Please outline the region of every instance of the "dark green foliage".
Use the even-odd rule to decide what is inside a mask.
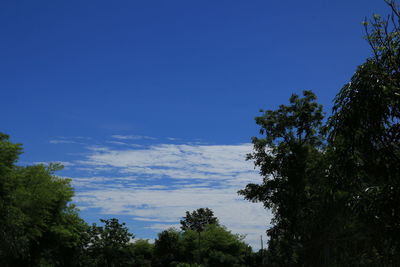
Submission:
[[[218,267],[229,266],[256,266],[247,264],[255,261],[251,258],[253,254],[250,247],[243,242],[243,237],[233,234],[223,227],[215,224],[209,224],[203,230],[201,234],[201,243],[198,242],[199,232],[189,229],[184,232],[179,232],[173,228],[162,232],[158,236],[155,242],[154,259],[154,266],[214,266]]]
[[[254,150],[253,154],[248,155],[248,159],[253,159],[256,165],[260,168],[260,172],[264,179],[262,185],[252,184],[247,185],[245,189],[238,192],[251,201],[261,201],[266,208],[271,208],[274,214],[273,227],[267,231],[271,239],[268,252],[284,266],[292,265],[303,260],[301,252],[314,244],[309,243],[310,235],[315,229],[312,224],[303,223],[315,217],[315,213],[321,209],[318,197],[321,189],[317,182],[324,177],[324,149],[325,145],[322,124],[322,107],[315,102],[316,98],[311,91],[303,91],[303,99],[296,95],[291,96],[289,106],[281,105],[278,110],[274,111],[269,110],[264,112],[263,116],[257,117],[256,121],[261,127],[260,133],[265,134],[265,138],[253,138]]]
[[[289,106],[281,106],[275,111],[267,111],[255,120],[261,128],[262,138],[253,138],[254,152],[248,158],[254,161],[264,179],[262,184],[250,184],[239,192],[250,200],[264,203],[266,208],[271,208],[274,214],[273,227],[267,231],[270,238],[267,255],[268,265],[274,266],[400,266],[400,260],[400,59],[400,12],[395,1],[386,1],[394,12],[386,20],[375,14],[370,23],[365,22],[367,37],[375,55],[359,67],[349,83],[345,85],[336,97],[332,115],[324,126],[321,107],[315,102],[315,95],[305,90],[303,99],[295,95],[291,97]]]
[[[105,226],[98,226],[94,224],[88,229],[89,241],[86,249],[86,253],[88,256],[86,264],[88,266],[127,266],[133,264],[134,252],[133,254],[131,239],[133,239],[133,234],[129,233],[128,229],[125,227],[125,223],[120,224],[118,219],[113,218],[108,220],[100,220]]]
[[[213,224],[209,224],[204,230],[201,235],[200,252],[199,250],[200,258],[200,262],[205,266],[244,266],[244,260],[247,250],[247,245],[242,242],[243,237],[233,234],[223,227]],[[194,238],[198,233],[190,230],[183,235],[185,239],[194,241]]]
[[[23,234],[23,222],[21,210],[15,207],[14,191],[17,186],[16,175],[17,177],[15,163],[22,151],[21,145],[11,143],[8,136],[0,132],[0,226],[0,265],[5,265],[11,261],[19,258],[26,254],[28,245],[28,241]]]
[[[212,210],[208,208],[199,208],[191,213],[188,211],[186,211],[186,216],[180,221],[181,225],[181,229],[185,231],[190,229],[198,232],[202,232],[207,225],[212,224],[218,225],[218,220],[214,215]]]
[[[244,266],[247,247],[242,241],[243,238],[237,235],[233,235],[223,227],[219,225],[218,219],[214,215],[213,211],[208,208],[200,208],[191,213],[187,211],[185,216],[181,222],[181,229],[183,230],[181,242],[184,250],[183,255],[185,255],[184,259],[186,262],[202,264],[205,266]]]
[[[24,167],[16,166],[15,164],[21,151],[21,145],[10,143],[8,135],[0,134],[0,188],[1,192],[0,203],[1,220],[0,239],[0,266],[11,266],[20,265],[27,266],[48,265],[52,266],[59,265],[74,265],[74,257],[80,255],[82,242],[80,233],[85,229],[85,223],[79,218],[73,205],[68,204],[74,194],[68,179],[62,179],[54,176],[54,172],[63,167],[53,163],[48,166],[38,165]]]
[[[218,220],[211,209],[206,208],[202,208],[192,212],[186,212],[186,216],[181,220],[182,232],[172,228],[160,233],[155,242],[153,266],[217,266],[255,266],[257,262],[250,247],[243,242],[243,237],[238,235],[233,234],[224,227],[219,225]]]
[[[400,209],[398,203],[400,203],[400,64],[400,43],[399,12],[393,1],[387,1],[393,9],[393,14],[386,20],[375,14],[369,24],[365,22],[367,37],[375,56],[358,68],[350,83],[344,86],[336,98],[332,116],[328,122],[332,130],[330,134],[330,153],[335,163],[332,173],[332,179],[339,182],[340,190],[345,193],[346,211],[354,216],[350,225],[346,224],[349,239],[344,244],[357,244],[357,249],[352,253],[354,258],[363,259],[366,263],[373,264],[395,265],[394,260],[399,261],[400,245]]]
[[[131,266],[140,267],[149,267],[151,266],[154,252],[154,245],[149,243],[148,240],[137,240],[132,246],[133,255],[134,259],[134,264]]]
[[[155,240],[154,255],[154,266],[176,266],[177,263],[182,260],[183,256],[183,247],[181,241],[181,233],[173,228],[164,231],[158,234],[158,238]]]

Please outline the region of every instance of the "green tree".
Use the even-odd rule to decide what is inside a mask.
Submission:
[[[362,260],[365,264],[391,266],[400,265],[400,228],[398,223],[400,218],[400,159],[400,11],[394,1],[386,1],[392,9],[392,14],[384,19],[379,15],[374,15],[369,22],[364,22],[367,34],[366,38],[372,47],[373,56],[359,67],[349,83],[344,86],[336,97],[332,116],[328,122],[331,129],[329,138],[330,144],[330,154],[335,163],[332,173],[332,180],[340,185],[339,190],[344,193],[346,212],[351,215],[352,220],[346,224],[349,239],[345,240],[343,247],[351,247],[351,255],[354,260]]]
[[[218,220],[214,215],[213,211],[211,209],[207,208],[200,208],[192,212],[186,211],[186,216],[180,221],[181,225],[181,229],[185,231],[190,229],[198,232],[202,232],[207,225],[212,224],[218,225]]]
[[[59,178],[54,175],[55,171],[60,170],[63,166],[56,164],[50,164],[49,166],[37,165],[21,167],[16,165],[19,155],[22,151],[21,145],[11,143],[8,136],[0,133],[0,188],[1,192],[0,201],[1,222],[0,237],[0,262],[2,266],[13,266],[20,265],[24,266],[53,265],[67,264],[72,266],[76,263],[72,259],[78,256],[80,252],[79,246],[82,242],[80,233],[86,224],[78,217],[76,208],[70,204],[73,194],[73,190],[68,179]],[[65,249],[65,254],[61,256],[60,249]],[[75,257],[63,257],[68,254]]]
[[[181,234],[178,230],[174,228],[169,229],[165,230],[158,234],[158,238],[155,240],[154,255],[154,261],[153,259],[154,266],[175,266],[182,261],[183,251],[181,240]]]
[[[15,164],[19,156],[22,152],[21,144],[14,144],[9,141],[9,136],[0,132],[0,226],[0,265],[7,266],[8,263],[22,257],[27,253],[29,240],[24,236],[23,229],[23,212],[15,206],[14,193],[16,186],[17,188],[16,166]]]
[[[272,228],[268,230],[269,242],[267,257],[270,266],[398,266],[400,262],[400,208],[400,117],[400,11],[394,1],[386,0],[393,13],[383,20],[378,14],[365,24],[367,37],[374,55],[359,67],[349,83],[344,86],[335,99],[333,113],[325,127],[320,107],[315,101],[315,96],[310,92],[304,92],[304,99],[293,95],[288,106],[281,106],[275,111],[265,111],[264,116],[256,117],[256,122],[260,125],[263,138],[253,138],[254,152],[249,156],[260,169],[263,180],[262,184],[249,184],[240,193],[250,200],[264,203],[265,207],[271,209],[274,215]]]
[[[86,249],[88,257],[86,264],[92,266],[103,266],[107,267],[122,266],[126,266],[134,263],[134,258],[131,241],[135,236],[129,232],[127,227],[125,227],[125,223],[119,223],[118,219],[114,218],[106,220],[102,219],[100,220],[105,226],[98,226],[94,224],[90,227],[88,232],[89,236],[88,246]]]
[[[182,237],[182,242],[185,253],[185,255],[192,255],[192,259],[186,257],[186,261],[192,263],[198,254],[201,256],[201,264],[204,266],[216,266],[221,267],[225,266],[229,267],[238,266],[245,266],[246,257],[251,251],[248,246],[243,241],[243,236],[233,234],[224,227],[214,224],[209,224],[204,229],[202,233],[202,240],[200,248],[196,247],[197,232],[192,230],[187,230]],[[194,248],[199,252],[193,252]]]
[[[133,266],[138,267],[151,267],[154,251],[154,244],[149,243],[149,241],[147,240],[140,239],[135,241],[132,245],[132,249],[134,257],[134,262]]]
[[[160,233],[155,241],[154,251],[153,266],[201,266],[205,267],[244,266],[258,266],[255,262],[253,253],[250,246],[243,242],[244,236],[233,234],[223,226],[218,225],[218,220],[210,209],[199,209],[191,213],[187,212],[185,219],[190,219],[185,221],[185,226],[190,225],[194,227],[184,227],[185,230],[180,232],[176,228],[171,228]],[[201,241],[199,244],[199,233],[201,233]]]
[[[208,225],[219,225],[218,219],[214,215],[213,211],[208,208],[199,208],[191,213],[188,211],[186,211],[186,216],[180,221],[181,225],[181,229],[184,231],[192,230],[197,232],[197,243],[198,241],[197,248],[197,261],[199,264],[202,260],[200,254],[201,238],[201,234]]]
[[[254,160],[255,164],[260,170],[263,180],[263,184],[248,184],[245,189],[238,192],[247,199],[256,202],[262,202],[266,208],[272,209],[274,216],[273,227],[266,232],[270,238],[269,245],[269,251],[277,261],[277,266],[290,266],[301,261],[304,245],[309,239],[310,220],[314,215],[315,200],[319,193],[320,189],[317,185],[318,181],[323,175],[323,163],[325,143],[324,139],[322,106],[316,102],[316,96],[310,91],[303,91],[303,98],[294,94],[290,99],[290,106],[281,105],[276,111],[271,110],[263,111],[263,115],[256,118],[256,123],[261,127],[259,133],[266,136],[262,138],[253,137],[254,153],[248,155],[248,159]]]

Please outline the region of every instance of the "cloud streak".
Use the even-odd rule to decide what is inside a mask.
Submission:
[[[133,173],[156,178],[161,178],[168,177],[174,179],[207,179],[241,181],[254,178],[256,173],[253,168],[251,162],[245,161],[246,154],[251,151],[251,144],[229,145],[189,145],[159,144],[143,149],[120,150],[100,149],[94,150],[82,163],[93,166],[114,167],[121,173]]]
[[[111,137],[116,139],[125,140],[139,140],[143,139],[150,140],[156,140],[157,138],[152,137],[148,136],[136,135],[112,135]]]
[[[73,184],[77,191],[75,201],[83,211],[98,210],[101,214],[109,216],[131,216],[133,223],[138,222],[144,230],[159,231],[167,228],[174,223],[178,223],[186,211],[191,211],[205,206],[213,209],[220,222],[236,233],[247,235],[246,241],[254,247],[259,249],[259,235],[264,234],[271,216],[260,204],[249,203],[237,195],[237,191],[250,182],[259,182],[260,178],[252,163],[245,160],[246,154],[252,151],[252,144],[248,144],[226,145],[174,144],[156,144],[145,147],[136,148],[122,147],[112,148],[105,146],[88,147],[85,157],[75,162],[82,175],[73,179]],[[139,229],[136,224],[134,228]]]

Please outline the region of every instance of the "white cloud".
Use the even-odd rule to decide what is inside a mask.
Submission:
[[[132,173],[150,176],[158,178],[169,177],[173,179],[188,179],[192,178],[205,179],[230,180],[250,180],[255,177],[256,172],[254,171],[252,163],[245,161],[246,154],[251,152],[251,144],[229,145],[187,145],[159,144],[144,149],[124,150],[120,150],[105,148],[91,148],[92,152],[85,160],[80,162],[87,165],[109,167],[115,167],[122,173]]]
[[[170,228],[174,228],[179,229],[180,225],[178,224],[164,224],[156,223],[158,224],[153,224],[147,227],[144,228],[151,229],[161,231],[166,230]]]
[[[259,239],[268,227],[271,216],[270,212],[265,210],[260,203],[251,203],[242,199],[236,192],[250,182],[258,183],[262,181],[252,163],[245,160],[246,154],[252,151],[252,144],[225,145],[173,144],[160,144],[138,149],[115,149],[99,146],[86,148],[90,151],[83,159],[76,162],[80,164],[79,170],[88,172],[89,177],[95,173],[101,174],[91,177],[73,178],[73,184],[78,189],[75,201],[82,210],[95,209],[100,210],[101,214],[132,216],[132,219],[146,224],[144,228],[156,230],[162,230],[170,227],[172,223],[177,223],[184,216],[186,211],[191,211],[203,207],[211,208],[222,224],[228,227],[232,232],[246,235],[246,241],[254,247],[259,248]]]
[[[112,135],[111,137],[116,139],[127,140],[138,140],[143,139],[152,140],[156,140],[157,138],[152,137],[148,136],[134,135]]]
[[[124,142],[118,141],[107,141],[106,143],[117,145],[125,146],[136,147],[143,147],[142,145],[136,144],[132,144]]]
[[[131,215],[139,221],[158,222],[158,224],[150,224],[147,228],[158,230],[160,225],[166,222],[178,222],[184,216],[186,211],[191,211],[201,207],[208,207],[212,209],[220,220],[221,224],[226,226],[235,233],[247,235],[246,241],[254,247],[259,247],[258,239],[260,235],[264,234],[270,219],[270,214],[259,204],[250,203],[241,199],[236,193],[236,189],[200,188],[182,188],[171,190],[155,190],[144,187],[128,188],[124,187],[119,189],[95,190],[83,192],[79,192],[76,198],[78,203],[86,208],[91,208],[100,209],[102,214]]]
[[[174,141],[180,140],[180,138],[168,137],[167,136],[167,140]]]
[[[133,220],[138,221],[154,222],[160,222],[160,219],[155,218],[139,217],[134,217]],[[170,222],[176,222],[174,221],[176,220],[172,221]]]
[[[50,140],[49,143],[54,144],[74,144],[78,143],[78,142],[70,140]]]

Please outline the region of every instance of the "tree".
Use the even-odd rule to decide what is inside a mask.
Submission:
[[[295,95],[291,97],[289,106],[281,106],[275,111],[269,110],[255,120],[261,127],[260,133],[266,137],[253,139],[254,151],[248,158],[254,161],[263,177],[263,184],[250,184],[239,192],[249,200],[263,203],[266,208],[272,209],[274,216],[272,221],[273,227],[267,231],[270,238],[268,246],[268,261],[271,266],[394,266],[400,265],[400,207],[400,101],[400,11],[394,1],[386,0],[393,12],[386,20],[375,14],[370,22],[365,22],[367,37],[374,55],[359,67],[349,83],[344,86],[336,97],[332,115],[325,126],[320,106],[315,102],[315,97],[311,92],[305,91],[303,99]]]
[[[158,234],[158,238],[155,240],[154,255],[154,262],[153,260],[155,266],[175,266],[178,262],[182,261],[182,252],[181,235],[176,228],[170,228]]]
[[[14,144],[9,141],[9,136],[0,132],[0,226],[0,265],[7,266],[9,262],[17,259],[25,254],[27,249],[28,239],[23,236],[23,219],[21,210],[16,207],[13,193],[17,185],[16,170],[15,164],[19,156],[22,152],[21,144]]]
[[[243,242],[243,236],[233,234],[224,227],[214,224],[209,224],[203,229],[202,236],[202,241],[199,248],[198,243],[198,232],[194,230],[189,229],[183,232],[179,232],[175,229],[171,228],[160,233],[155,241],[153,266],[201,266],[205,267],[220,266],[220,267],[227,266],[231,267],[238,266],[258,266],[249,264],[251,261],[252,252],[250,247]],[[201,257],[201,262],[199,262],[199,254]]]
[[[180,221],[181,225],[181,229],[185,231],[190,230],[196,231],[198,235],[197,263],[200,263],[201,259],[200,258],[200,252],[201,234],[204,230],[207,225],[219,225],[218,220],[214,215],[213,211],[211,209],[207,208],[199,208],[191,213],[187,211],[186,212],[186,216]]]
[[[308,229],[310,225],[308,223],[313,216],[311,207],[315,204],[314,200],[321,190],[316,186],[317,180],[323,176],[323,153],[325,145],[324,139],[322,106],[316,103],[316,96],[310,91],[303,91],[303,99],[295,94],[291,96],[289,106],[281,105],[277,111],[270,110],[262,111],[263,115],[256,118],[256,122],[261,128],[259,133],[266,136],[262,138],[253,137],[254,153],[248,155],[248,159],[254,160],[256,166],[260,168],[260,173],[263,177],[263,184],[248,184],[245,189],[238,192],[247,199],[256,202],[262,202],[266,208],[272,209],[274,215],[273,226],[267,233],[270,238],[269,249],[283,266],[289,266],[301,261],[301,251],[304,247],[304,243],[309,237]]]
[[[181,229],[185,231],[190,229],[198,232],[202,232],[207,225],[212,224],[218,225],[218,220],[214,215],[213,211],[211,209],[207,208],[199,208],[191,213],[188,211],[186,211],[186,216],[180,221],[181,225]]]
[[[53,174],[62,168],[60,164],[36,165],[22,167],[15,165],[22,150],[20,144],[14,144],[9,141],[9,136],[0,133],[0,210],[1,214],[0,219],[1,224],[0,235],[0,265],[5,266],[14,266],[19,265],[28,266],[63,264],[71,266],[77,263],[72,260],[78,257],[80,252],[79,245],[82,241],[80,233],[85,227],[85,223],[80,219],[74,206],[69,204],[73,195],[73,191],[70,185],[70,180],[57,177]],[[64,254],[60,254],[60,249],[64,249]]]
[[[125,227],[125,223],[119,223],[118,219],[113,218],[106,220],[102,219],[100,220],[105,226],[98,226],[94,223],[89,229],[89,238],[87,250],[88,260],[87,265],[94,266],[126,266],[134,263],[133,256],[131,239],[135,236],[129,232],[127,227]]]
[[[329,125],[332,130],[329,137],[332,158],[335,162],[332,174],[332,179],[341,185],[340,190],[346,194],[345,200],[348,213],[352,215],[352,223],[346,228],[351,229],[350,239],[345,242],[358,245],[352,251],[353,258],[362,259],[369,264],[390,266],[399,265],[400,235],[400,209],[398,203],[400,203],[400,56],[400,11],[394,1],[386,0],[393,13],[384,19],[379,15],[374,15],[370,21],[364,23],[367,34],[366,38],[371,46],[374,55],[359,67],[349,83],[344,86],[336,97],[332,115],[329,121]]]
[[[154,251],[154,244],[150,244],[148,240],[139,239],[134,242],[132,246],[132,249],[134,257],[134,262],[133,266],[138,267],[151,267]]]
[[[197,255],[201,255],[201,264],[204,266],[218,266],[222,267],[225,266],[229,267],[238,266],[245,266],[246,256],[251,253],[251,249],[243,242],[244,237],[242,236],[233,234],[224,227],[214,224],[209,224],[203,229],[202,236],[202,241],[200,247],[196,247],[197,232],[193,230],[188,230],[183,234],[182,239],[183,248],[186,256],[190,255],[193,250],[198,250],[198,252],[192,253],[192,258],[186,258],[186,262],[193,262]]]

